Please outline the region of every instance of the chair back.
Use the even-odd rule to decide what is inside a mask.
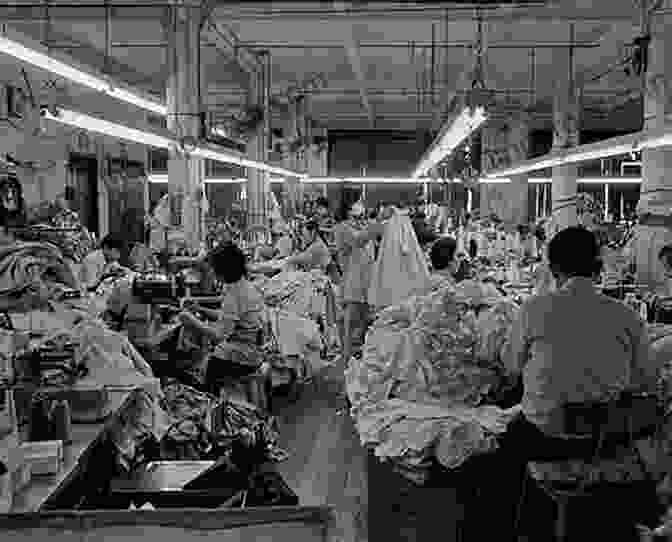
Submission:
[[[663,413],[658,395],[649,393],[622,392],[619,396],[610,401],[592,401],[581,403],[569,403],[563,406],[563,423],[565,435],[576,437],[593,437],[596,441],[613,440],[623,440],[628,441],[654,434],[662,421]]]

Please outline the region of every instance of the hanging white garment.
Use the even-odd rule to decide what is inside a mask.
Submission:
[[[413,295],[423,295],[431,289],[431,277],[425,256],[420,246],[408,215],[396,210],[386,225],[385,231],[377,259],[374,265],[368,293],[368,303],[376,308],[381,308],[398,304]]]

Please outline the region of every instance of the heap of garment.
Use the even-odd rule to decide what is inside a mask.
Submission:
[[[378,456],[402,462],[415,468],[433,458],[448,468],[457,467],[474,454],[491,450],[495,445],[495,436],[505,430],[510,414],[496,407],[484,404],[489,396],[501,383],[500,351],[513,313],[512,307],[497,306],[488,309],[480,321],[472,307],[482,301],[482,297],[472,300],[465,296],[469,289],[459,292],[453,287],[448,286],[427,295],[410,298],[401,304],[381,311],[366,340],[361,361],[354,358],[346,374],[346,389],[353,408],[352,412],[363,444],[373,446]]]
[[[268,305],[289,311],[304,317],[311,317],[323,314],[325,310],[323,298],[323,290],[327,287],[328,279],[320,270],[313,270],[308,272],[287,270],[269,279],[262,279],[256,283],[264,298],[264,302]]]
[[[422,295],[430,291],[432,287],[432,282],[426,258],[419,243],[408,215],[396,210],[387,223],[376,261],[373,267],[368,296],[369,304],[376,308],[382,308],[395,305],[414,295]]]
[[[270,341],[269,348],[271,354],[277,352],[281,356],[267,357],[274,360],[272,364],[277,368],[282,368],[293,365],[287,363],[289,358],[295,358],[308,361],[314,370],[320,369],[320,352],[323,346],[323,341],[317,324],[312,320],[282,309],[267,307],[265,317],[271,331],[276,340]]]
[[[297,271],[285,271],[269,279],[262,279],[255,283],[261,292],[268,307],[266,314],[268,323],[275,335],[282,356],[299,356],[311,361],[312,366],[319,362],[319,353],[322,348],[332,346],[336,337],[332,287],[328,277],[318,269],[307,272]]]
[[[87,228],[83,226],[77,212],[61,208],[53,203],[44,203],[33,211],[33,224],[18,235],[26,240],[52,243],[59,247],[64,256],[76,262],[81,262],[86,255],[92,250],[95,244],[93,237]]]
[[[73,327],[61,330],[40,340],[40,344],[66,341],[74,345],[74,353],[76,364],[85,366],[88,371],[88,379],[92,380],[99,384],[112,386],[127,385],[139,385],[146,383],[153,382],[153,374],[151,368],[126,337],[109,329],[100,321],[85,319]]]
[[[54,292],[62,287],[76,288],[77,282],[70,268],[64,259],[60,251],[53,245],[42,243],[24,243],[19,242],[0,247],[0,297],[16,301],[28,295],[37,288],[46,287]]]
[[[252,434],[263,440],[267,460],[277,460],[285,459],[288,455],[277,446],[279,436],[275,420],[263,415],[252,405],[228,401],[220,406],[217,421],[212,420],[210,415],[218,402],[215,397],[175,381],[167,381],[162,393],[157,395],[140,390],[133,392],[123,411],[115,417],[109,431],[110,439],[115,447],[118,466],[124,471],[129,471],[148,459],[175,460],[197,460],[209,458],[214,448],[223,441],[243,436],[249,439]],[[153,451],[154,457],[145,457],[146,444],[158,444]]]

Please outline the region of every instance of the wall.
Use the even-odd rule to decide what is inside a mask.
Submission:
[[[9,154],[23,160],[37,161],[38,171],[37,176],[38,184],[23,186],[25,199],[28,205],[36,204],[43,200],[50,201],[63,193],[68,180],[67,163],[71,152],[97,158],[99,169],[98,197],[99,215],[99,230],[102,236],[109,231],[108,216],[108,188],[102,180],[106,157],[118,158],[125,151],[129,160],[146,163],[146,146],[134,144],[123,144],[118,140],[102,136],[49,121],[41,121],[41,135],[26,145],[22,119],[16,119],[9,122],[0,123],[0,155]],[[78,95],[73,109],[137,127],[138,110],[119,102],[89,93]],[[144,114],[140,112],[140,119],[144,119]]]
[[[329,131],[329,176],[344,177],[357,177],[362,176],[363,167],[367,177],[397,177],[408,178],[428,145],[425,133],[419,134],[415,132],[386,132],[380,131],[358,132],[339,132]]]

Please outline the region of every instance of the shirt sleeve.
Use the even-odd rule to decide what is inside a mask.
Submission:
[[[660,356],[656,356],[652,348],[650,340],[646,331],[646,326],[643,321],[639,321],[636,327],[636,331],[633,338],[633,360],[631,380],[633,387],[637,390],[655,392],[657,388],[659,378],[662,367],[660,360]]]
[[[233,331],[237,322],[240,320],[240,304],[238,298],[233,292],[229,292],[223,299],[220,309],[220,315],[216,325],[217,328],[223,337],[228,337]]]
[[[512,324],[506,341],[502,351],[502,361],[506,370],[513,374],[518,374],[522,371],[528,360],[529,336],[527,326],[528,318],[527,314],[528,310],[526,305],[523,305],[517,317]]]

